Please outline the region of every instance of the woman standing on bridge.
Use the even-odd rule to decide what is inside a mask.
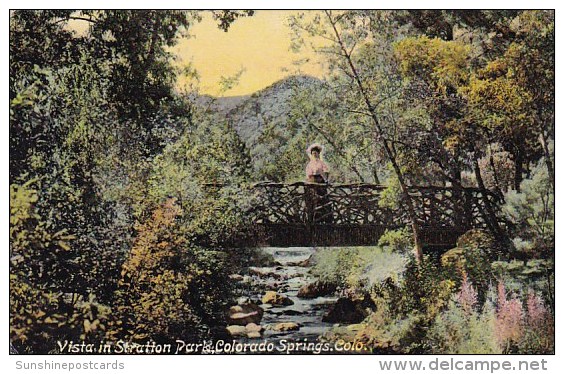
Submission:
[[[323,147],[319,143],[314,143],[307,148],[307,153],[310,158],[310,160],[306,167],[306,174],[307,182],[318,183],[328,183],[329,177],[329,169],[326,163],[321,160],[321,152],[323,151]]]
[[[332,218],[330,205],[327,194],[327,186],[322,185],[318,186],[306,186],[306,202],[310,223],[328,223],[332,222]],[[326,163],[320,159],[323,148],[319,143],[314,143],[308,147],[307,152],[310,160],[306,167],[306,174],[307,182],[325,184],[329,183],[329,169]]]

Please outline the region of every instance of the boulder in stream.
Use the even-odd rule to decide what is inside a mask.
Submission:
[[[229,279],[237,282],[240,282],[244,280],[244,276],[239,274],[230,274],[229,277]]]
[[[231,325],[226,328],[231,337],[242,337],[247,335],[247,332],[245,326]]]
[[[354,300],[342,297],[338,299],[336,303],[330,308],[327,314],[323,317],[322,321],[332,323],[343,323],[354,324],[359,323],[367,317],[369,313],[369,309],[372,309],[374,305],[370,300],[362,299]]]
[[[278,331],[294,331],[299,330],[300,326],[298,323],[290,322],[281,322],[283,323],[279,323],[274,326],[273,330]]]
[[[231,337],[241,337],[256,338],[260,338],[264,329],[263,327],[254,323],[250,323],[245,326],[235,325],[226,326],[227,331]]]
[[[301,298],[314,298],[331,295],[336,292],[336,286],[330,283],[324,282],[318,280],[318,281],[304,285],[299,289],[297,296]]]
[[[261,307],[253,303],[245,303],[245,304],[233,306],[230,308],[227,314],[227,320],[228,324],[233,325],[245,326],[251,323],[259,324],[262,318],[264,312]]]
[[[290,261],[285,264],[288,266],[307,267],[310,267],[312,264],[312,256],[310,255],[307,259],[300,261]]]
[[[289,297],[278,293],[274,291],[267,291],[263,297],[262,298],[262,302],[265,304],[270,304],[274,306],[284,306],[293,305],[294,303]]]
[[[250,267],[248,268],[249,274],[257,276],[261,278],[284,279],[284,275],[279,273],[277,273],[275,268],[263,267],[264,268],[256,267]]]

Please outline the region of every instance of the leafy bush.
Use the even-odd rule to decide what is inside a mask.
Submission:
[[[394,230],[390,230],[386,229],[383,235],[379,239],[378,246],[390,252],[394,252],[402,254],[408,254],[413,248],[413,237],[408,227],[404,227],[403,229]]]
[[[119,317],[114,320],[109,335],[113,338],[120,338],[135,342],[151,339],[157,342],[168,342],[179,337],[189,338],[194,341],[207,336],[211,327],[221,325],[224,307],[229,293],[227,275],[220,270],[225,268],[224,257],[221,253],[194,247],[186,237],[186,233],[180,222],[182,211],[174,199],[170,199],[157,208],[149,219],[137,227],[138,234],[130,254],[123,266],[115,308]]]
[[[457,241],[457,246],[443,254],[441,258],[442,265],[451,272],[451,278],[461,283],[462,279],[466,277],[473,280],[476,287],[481,305],[485,300],[490,283],[493,278],[493,272],[490,260],[494,258],[499,251],[494,238],[489,234],[482,230],[473,229],[462,235]]]
[[[317,277],[322,282],[334,284],[342,288],[346,288],[348,284],[347,280],[355,264],[355,259],[358,255],[358,248],[348,247],[344,248],[324,248],[318,249],[314,256],[314,266],[311,271],[313,275]]]
[[[494,336],[495,311],[491,303],[486,303],[480,311],[476,292],[469,280],[465,278],[459,292],[455,294],[448,304],[448,308],[436,316],[426,337],[431,352],[445,354],[492,354],[501,353]]]
[[[315,255],[312,273],[322,281],[335,284],[342,288],[348,288],[362,290],[370,290],[384,282],[389,281],[396,283],[398,282],[406,263],[406,258],[396,253],[391,253],[384,251],[379,247],[345,247],[343,248],[325,248],[318,251]]]
[[[554,214],[554,195],[546,166],[542,160],[532,168],[530,178],[523,180],[521,184],[521,193],[511,189],[505,195],[505,203],[503,207],[503,212],[515,229],[513,243],[520,254],[530,258],[547,257],[553,255],[554,247]]]
[[[478,303],[477,294],[469,280],[465,278],[459,292],[454,295],[447,308],[437,316],[430,328],[426,339],[432,353],[465,354],[492,354],[507,353],[530,354],[549,354],[554,352],[554,321],[550,312],[545,306],[543,300],[530,289],[527,294],[525,304],[515,292],[508,296],[503,282],[498,283],[497,291],[490,290],[487,301],[483,305]]]
[[[34,186],[37,181],[31,180],[21,185],[11,184],[10,189],[10,338],[16,350],[21,353],[46,353],[55,351],[57,347],[56,341],[66,339],[100,341],[103,337],[109,309],[95,300],[95,296],[91,293],[85,298],[69,285],[62,287],[63,279],[57,278],[66,272],[65,265],[61,260],[67,257],[76,239],[75,236],[67,234],[65,230],[52,233],[39,214],[36,206],[40,197]]]
[[[250,189],[246,188],[250,171],[249,160],[244,145],[233,130],[225,124],[211,124],[205,121],[183,134],[176,142],[168,145],[154,160],[148,182],[148,198],[154,204],[160,204],[170,197],[175,197],[184,211],[183,222],[189,236],[195,244],[207,247],[228,247],[248,234],[252,227],[247,220],[252,196]]]
[[[534,354],[549,354],[554,352],[554,320],[552,315],[546,307],[542,298],[537,295],[534,291],[530,290],[521,298],[527,298],[525,303],[514,293],[509,296],[506,293],[504,282],[500,282],[498,285],[495,332],[498,344],[505,353]]]

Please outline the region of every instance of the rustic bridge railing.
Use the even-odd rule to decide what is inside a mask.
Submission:
[[[265,244],[275,246],[295,246],[316,245],[320,246],[343,245],[375,245],[386,229],[396,229],[408,225],[409,221],[405,205],[401,202],[396,206],[387,206],[383,201],[384,186],[369,184],[320,184],[299,182],[287,184],[266,182],[256,184],[254,188],[256,193],[256,205],[254,211],[254,221],[264,232]],[[473,188],[460,189],[441,187],[412,187],[409,194],[414,201],[423,244],[428,248],[447,248],[453,246],[460,235],[472,228],[488,228],[489,226],[486,202],[495,207],[498,206],[498,198],[492,192]]]

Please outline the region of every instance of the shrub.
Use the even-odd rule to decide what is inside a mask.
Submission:
[[[549,354],[554,352],[554,321],[551,313],[545,306],[544,301],[536,294],[532,290],[528,290],[525,306],[515,293],[508,299],[506,292],[504,282],[498,283],[498,294],[495,331],[498,344],[506,353],[533,354]]]
[[[60,259],[68,255],[74,243],[75,237],[63,231],[52,233],[38,213],[35,205],[39,200],[39,195],[34,185],[37,181],[31,180],[21,185],[11,184],[10,190],[10,341],[19,353],[44,353],[54,352],[57,347],[57,340],[67,339],[76,341],[80,340],[99,341],[103,338],[109,308],[97,302],[92,292],[85,297],[76,292],[69,284],[63,289],[59,283],[65,280],[55,278],[61,272],[64,265]]]
[[[523,354],[550,354],[554,353],[554,336],[555,332],[554,319],[550,311],[545,305],[543,299],[529,288],[527,296],[526,305],[527,315],[525,331],[519,344],[519,351]]]
[[[162,154],[154,159],[148,183],[148,199],[154,204],[162,204],[168,197],[175,197],[184,212],[182,219],[188,236],[194,244],[206,247],[225,248],[234,244],[238,239],[249,235],[252,226],[249,222],[247,212],[250,208],[251,191],[245,187],[250,168],[244,147],[236,133],[226,125],[212,125],[203,121],[194,129],[185,132],[178,141],[165,147]]]
[[[137,227],[138,234],[130,254],[122,269],[122,277],[119,284],[120,288],[116,295],[118,317],[112,325],[112,331],[108,334],[113,338],[120,338],[135,342],[151,339],[157,342],[174,340],[181,336],[195,341],[207,336],[211,326],[221,325],[223,308],[227,303],[229,291],[227,276],[221,269],[225,268],[222,255],[216,252],[195,247],[187,239],[178,219],[183,212],[174,199],[170,199],[161,206],[155,209],[151,217],[145,222]]]
[[[408,254],[412,250],[413,246],[413,237],[408,227],[404,227],[403,229],[395,230],[390,230],[386,229],[384,233],[380,238],[378,242],[378,246],[387,251],[391,252],[395,252],[403,254]]]
[[[548,257],[553,255],[554,247],[554,195],[546,166],[542,160],[532,168],[530,177],[521,182],[521,192],[510,190],[505,195],[505,203],[502,210],[506,217],[514,228],[514,237],[513,242],[518,252],[528,258]]]
[[[406,263],[406,258],[400,254],[384,251],[379,247],[346,247],[342,248],[325,248],[320,250],[316,253],[312,273],[323,281],[334,284],[344,288],[371,290],[384,282],[390,281],[394,283],[398,283]]]
[[[481,230],[473,229],[462,235],[457,241],[457,246],[443,254],[441,258],[441,262],[444,267],[449,270],[452,279],[456,280],[461,284],[463,278],[467,277],[473,280],[477,291],[480,304],[484,302],[489,285],[493,277],[493,272],[490,260],[498,252],[496,243],[493,237],[487,233]]]
[[[494,309],[490,303],[486,303],[480,314],[477,302],[476,292],[469,281],[465,279],[459,292],[453,296],[447,308],[437,316],[429,330],[426,338],[431,352],[438,354],[496,354],[501,352],[496,343],[493,326],[495,319]]]

